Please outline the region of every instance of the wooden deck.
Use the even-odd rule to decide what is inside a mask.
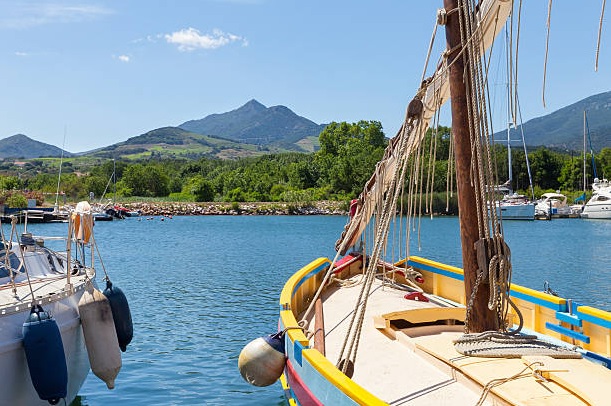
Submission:
[[[381,399],[392,405],[442,405],[475,404],[480,395],[456,380],[444,370],[435,367],[399,340],[395,339],[390,331],[375,328],[374,317],[379,321],[379,316],[392,310],[423,309],[435,307],[432,303],[407,300],[403,297],[407,292],[382,286],[376,280],[373,292],[370,296],[365,316],[362,335],[359,344],[353,380]],[[358,297],[360,285],[349,288],[332,288],[323,295],[324,316],[326,330],[325,334],[327,358],[336,363],[351,319],[352,309]],[[448,326],[453,329],[463,330],[461,326]]]
[[[382,285],[376,280],[369,298],[357,355],[353,380],[379,398],[392,405],[475,405],[480,398],[484,387],[498,379],[520,375],[494,387],[484,403],[490,405],[556,406],[561,405],[608,405],[604,389],[611,387],[611,371],[584,359],[553,359],[549,357],[526,356],[512,359],[469,357],[456,352],[452,341],[462,335],[463,326],[459,322],[464,319],[464,308],[460,306],[445,308],[436,303],[404,299],[406,291]],[[351,287],[332,286],[323,293],[326,356],[333,363],[337,363],[347,329],[361,288],[361,284]],[[313,319],[309,326],[316,325]],[[361,276],[353,276],[355,281]]]

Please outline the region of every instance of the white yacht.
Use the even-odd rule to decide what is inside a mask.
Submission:
[[[602,179],[595,178],[592,185],[593,195],[586,204],[581,214],[581,218],[596,219],[611,219],[611,183],[606,179]]]
[[[555,217],[568,217],[574,214],[571,206],[567,204],[567,197],[558,191],[555,192],[544,193],[537,202],[535,208],[535,215],[538,217],[544,217],[548,218]]]

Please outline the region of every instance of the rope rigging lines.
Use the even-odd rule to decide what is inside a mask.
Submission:
[[[504,233],[494,185],[499,185],[492,137],[493,131],[489,81],[494,39],[502,28],[514,5],[514,1],[483,2],[472,0],[458,0],[458,8],[448,11],[439,11],[429,45],[420,87],[407,109],[404,123],[395,137],[391,139],[382,159],[357,200],[356,209],[336,244],[337,253],[302,319],[303,322],[312,311],[314,304],[329,283],[338,282],[341,287],[359,287],[360,290],[336,364],[346,373],[356,361],[367,303],[377,276],[383,274],[383,283],[391,283],[382,265],[390,248],[395,258],[395,247],[399,246],[399,254],[409,256],[411,233],[417,229],[419,237],[422,213],[433,215],[433,191],[436,179],[435,171],[439,145],[439,109],[449,98],[448,70],[460,59],[464,65],[463,79],[466,87],[467,121],[471,158],[466,171],[474,193],[476,221],[477,278],[468,298],[465,331],[469,332],[472,319],[471,308],[478,291],[487,290],[488,309],[496,316],[496,332],[515,337],[521,328],[511,331],[506,321],[512,307],[521,321],[521,316],[509,297],[512,275],[511,252],[504,240]],[[506,30],[506,66],[508,77],[508,114],[514,124],[521,115],[518,94],[518,49],[519,45],[522,1],[520,0]],[[432,76],[425,77],[437,30],[437,24],[444,24],[449,15],[460,20],[460,44],[444,52]],[[351,247],[356,245],[360,238],[365,268],[360,278],[339,283],[333,272],[336,261]],[[446,174],[446,208],[454,192],[457,148],[450,138]],[[544,106],[552,0],[548,0],[547,31],[543,85],[543,100]],[[605,2],[603,1],[597,51],[597,64]],[[432,122],[430,142],[424,137]],[[389,245],[389,235],[399,244]]]

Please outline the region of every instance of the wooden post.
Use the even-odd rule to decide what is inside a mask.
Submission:
[[[326,352],[325,347],[325,336],[324,319],[322,298],[320,296],[315,303],[315,321],[314,344],[314,348],[320,352],[324,356]]]
[[[475,191],[472,185],[471,162],[472,158],[467,103],[467,92],[466,87],[470,82],[468,76],[471,72],[465,69],[464,58],[465,54],[461,54],[460,13],[456,11],[449,12],[458,8],[458,0],[444,0],[444,7],[447,13],[446,33],[447,49],[455,50],[448,55],[450,92],[451,96],[452,128],[455,152],[459,218],[466,299],[468,304],[475,284],[477,275],[477,258],[474,245],[479,239]],[[497,324],[495,312],[488,309],[489,289],[488,284],[480,284],[468,320],[469,332],[480,332],[490,330],[497,330]],[[472,180],[477,183],[477,178]]]

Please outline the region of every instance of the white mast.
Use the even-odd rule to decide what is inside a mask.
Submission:
[[[64,134],[62,147],[61,154],[59,170],[58,180],[56,192],[56,196],[54,208],[54,211],[57,212],[59,211],[58,200],[60,185],[62,169],[64,153],[66,136],[67,130],[67,126],[65,126],[64,129]]]
[[[584,109],[583,118],[583,189],[584,193],[586,193],[587,183],[586,160],[586,150],[587,146],[586,141],[586,112]],[[585,203],[585,195],[584,197],[584,205]]]

